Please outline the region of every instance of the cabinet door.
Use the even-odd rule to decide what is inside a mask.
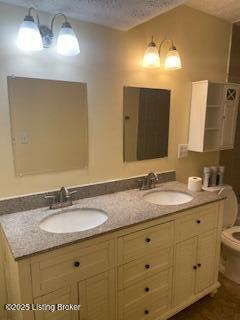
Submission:
[[[78,300],[77,285],[72,285],[57,290],[51,293],[38,298],[34,299],[35,307],[38,305],[50,305],[49,310],[50,308],[57,308],[56,305],[70,305],[70,304],[78,306]],[[55,309],[55,311],[52,309],[51,311],[47,310],[43,311],[35,311],[35,319],[38,320],[78,320],[79,311],[71,311],[67,310],[63,311],[58,311]]]
[[[114,270],[110,270],[86,280],[79,283],[79,302],[81,306],[80,309],[80,320],[115,320],[115,281]]]
[[[233,85],[234,86],[227,85],[225,89],[224,110],[222,125],[221,139],[220,144],[220,148],[222,149],[229,148],[233,148],[234,144],[236,125],[238,108],[239,100],[239,91],[238,87]]]
[[[197,271],[196,284],[196,293],[198,293],[209,287],[214,284],[215,280],[215,271],[217,267],[217,260],[216,262],[217,254],[216,256],[217,248],[217,230],[213,230],[213,231],[200,235],[198,239],[197,262],[198,267]]]
[[[189,300],[194,296],[195,292],[195,285],[196,271],[193,266],[196,266],[197,252],[196,254],[197,248],[197,236],[188,240],[181,242],[176,245],[175,260],[174,284],[174,307],[178,306]]]

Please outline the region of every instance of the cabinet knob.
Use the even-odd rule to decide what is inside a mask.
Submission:
[[[147,263],[145,266],[145,269],[149,269],[150,267],[149,263],[148,265]]]
[[[196,264],[195,266],[194,264],[193,269],[196,270],[197,268]]]
[[[149,310],[145,310],[144,312],[146,315],[149,314]]]
[[[149,292],[150,290],[147,286],[145,289],[145,292]]]
[[[75,261],[74,264],[75,267],[79,267],[80,266],[80,262],[79,261]]]
[[[145,241],[146,242],[148,243],[152,241],[151,240],[150,238],[146,238]]]
[[[201,267],[201,263],[198,263],[197,267],[198,265],[199,269]]]
[[[201,220],[197,220],[197,224],[200,224],[201,222]]]

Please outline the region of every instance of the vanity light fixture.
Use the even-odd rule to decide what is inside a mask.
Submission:
[[[66,17],[63,13],[58,13],[54,15],[52,19],[50,28],[45,25],[41,25],[37,11],[32,7],[28,9],[28,14],[25,16],[24,20],[20,26],[18,33],[17,42],[17,47],[22,50],[27,51],[38,51],[44,48],[48,48],[53,45],[54,37],[53,28],[56,17],[61,16],[64,18],[64,22],[61,27],[61,28],[57,37],[56,44],[57,53],[61,55],[68,56],[74,56],[80,53],[79,43],[73,29],[72,28]],[[34,9],[37,17],[37,25],[35,22],[31,13]]]
[[[143,67],[148,68],[159,68],[160,66],[160,57],[159,52],[155,43],[153,40],[153,36],[152,39],[150,43],[149,43],[144,55],[143,60]]]
[[[160,44],[158,49],[156,45],[156,44],[153,40],[153,36],[152,39],[147,48],[144,54],[143,60],[143,64],[142,64],[144,68],[159,68],[160,66],[160,55],[162,47],[165,42],[169,42],[172,44],[171,45],[168,51],[164,64],[164,69],[167,70],[172,70],[181,69],[182,67],[181,59],[179,54],[172,40],[164,39]]]

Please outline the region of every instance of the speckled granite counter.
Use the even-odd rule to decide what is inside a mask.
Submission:
[[[197,206],[221,200],[222,198],[213,193],[203,191],[194,193],[188,191],[186,185],[175,181],[159,184],[155,190],[174,190],[188,193],[193,196],[193,200],[185,204],[177,205],[164,206],[152,204],[143,199],[143,196],[150,191],[140,191],[136,189],[79,200],[74,203],[74,208],[96,208],[105,211],[108,215],[108,220],[103,224],[95,228],[88,230],[79,232],[63,234],[55,234],[44,231],[39,228],[39,222],[43,219],[49,216],[68,209],[49,210],[48,208],[44,208],[4,215],[0,216],[0,222],[14,257],[17,260],[35,254],[72,243],[126,227],[127,227],[175,213]]]

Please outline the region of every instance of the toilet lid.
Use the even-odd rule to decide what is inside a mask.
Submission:
[[[223,219],[223,227],[226,228],[232,227],[235,223],[237,218],[238,212],[238,204],[236,196],[234,192],[231,187],[225,187],[227,188],[222,188],[218,194],[222,196],[227,198],[226,199],[224,202]]]

